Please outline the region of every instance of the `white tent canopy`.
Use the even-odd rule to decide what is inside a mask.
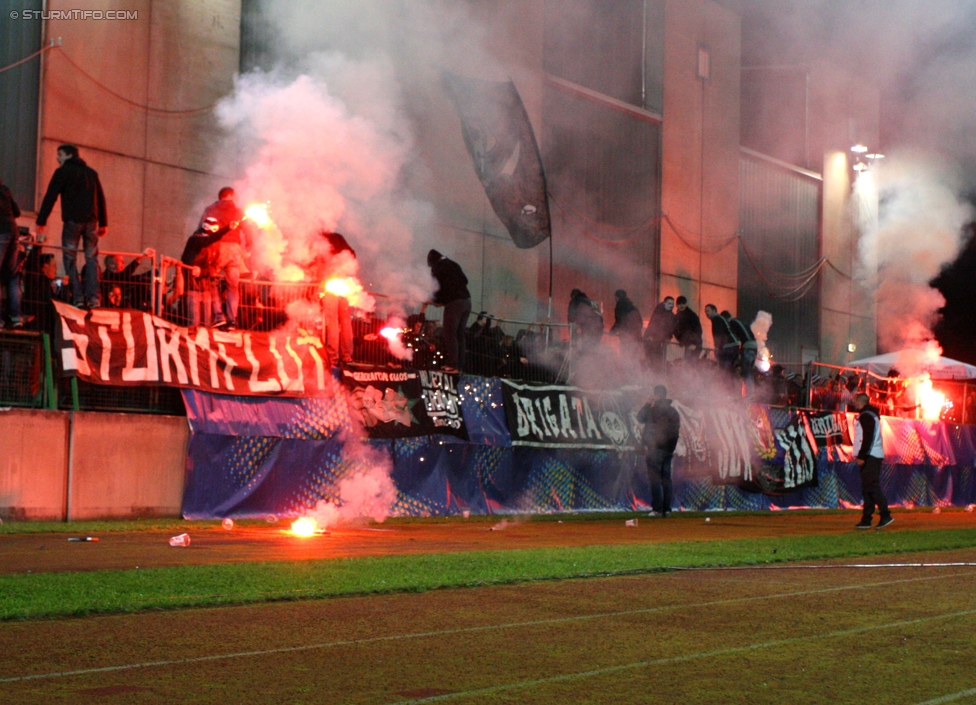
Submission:
[[[892,368],[897,368],[902,375],[910,373],[914,368],[929,372],[932,379],[946,380],[955,379],[976,379],[976,366],[971,365],[945,357],[940,357],[935,360],[929,359],[921,351],[909,350],[903,350],[849,362],[844,366],[865,370],[884,376]]]

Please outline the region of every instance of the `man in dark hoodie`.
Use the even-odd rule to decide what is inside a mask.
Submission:
[[[63,222],[62,239],[64,269],[70,281],[75,306],[92,308],[100,306],[98,255],[98,240],[107,234],[107,215],[104,195],[97,172],[89,167],[79,156],[77,146],[62,143],[57,149],[57,160],[60,166],[53,174],[36,220],[37,232],[43,234],[50,214],[59,196],[61,200],[61,217]],[[77,267],[78,249],[83,249],[85,257],[84,278],[83,286]]]
[[[638,307],[628,298],[626,290],[618,289],[615,293],[616,302],[614,311],[615,321],[609,333],[619,336],[622,344],[626,343],[633,345],[639,343],[643,329],[643,319]]]
[[[731,373],[739,353],[739,343],[733,335],[728,322],[718,311],[714,304],[707,304],[704,310],[706,315],[711,321],[713,344],[716,358],[722,370]]]
[[[575,326],[580,346],[584,352],[590,352],[598,347],[604,333],[604,320],[595,302],[579,289],[575,287],[572,291],[567,313],[567,321]]]
[[[12,329],[19,329],[23,327],[21,307],[21,296],[20,279],[16,272],[18,264],[18,231],[16,220],[20,215],[20,210],[7,186],[0,180],[0,279],[6,287],[6,317]],[[2,328],[4,320],[0,314],[0,328]]]
[[[880,415],[877,408],[869,404],[868,394],[860,393],[854,397],[853,404],[858,413],[856,423],[854,447],[856,454],[856,461],[860,469],[860,479],[862,487],[863,503],[862,519],[854,528],[861,530],[871,529],[873,511],[877,505],[880,516],[880,520],[876,528],[880,529],[890,525],[894,520],[890,512],[886,498],[880,486],[880,470],[884,456]]]
[[[427,260],[432,276],[440,285],[434,296],[434,303],[444,307],[443,324],[443,333],[445,348],[445,371],[459,371],[463,368],[465,352],[465,334],[467,326],[467,320],[471,311],[471,296],[467,288],[468,280],[460,266],[433,249],[428,252]]]
[[[239,221],[231,221],[222,227],[215,217],[209,215],[187,240],[181,258],[181,263],[187,267],[177,275],[186,278],[183,282],[187,296],[187,312],[190,325],[197,326],[202,322],[207,326],[211,321],[212,299],[219,296],[210,268],[211,262],[215,260],[213,246],[220,241],[225,234],[239,226]]]
[[[684,350],[684,358],[699,358],[702,345],[702,328],[699,316],[689,308],[686,297],[680,295],[677,300],[677,313],[675,317],[674,337]]]
[[[671,400],[667,398],[667,388],[661,384],[654,388],[654,398],[638,412],[637,421],[644,424],[642,442],[647,453],[646,464],[652,495],[652,516],[669,517],[671,513],[672,491],[672,463],[673,455],[679,439],[680,427],[680,417]]]
[[[651,369],[661,369],[666,361],[666,347],[670,341],[674,332],[675,320],[674,310],[675,302],[674,297],[668,295],[654,309],[644,334],[645,353],[647,364]]]

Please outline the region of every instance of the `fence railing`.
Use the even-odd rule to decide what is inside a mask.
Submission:
[[[36,336],[5,335],[0,340],[0,404],[51,408],[102,409],[183,413],[178,390],[144,387],[111,388],[59,377],[57,356],[50,353],[55,321],[52,300],[71,302],[74,298],[63,272],[63,247],[22,238],[20,252],[6,273],[20,280],[25,328]],[[481,313],[472,315],[464,337],[465,373],[548,383],[572,383],[582,344],[573,325],[505,319]],[[102,307],[145,309],[179,325],[210,325],[221,282],[201,287],[192,267],[150,250],[141,253],[103,251],[100,271]],[[784,364],[760,379],[752,400],[777,406],[846,411],[855,393],[864,391],[884,414],[918,418],[922,415],[915,382],[888,378],[866,371],[820,363]],[[443,365],[443,308],[429,304],[400,302],[400,315],[383,317],[352,308],[354,341],[353,360],[360,364],[408,366],[435,369]],[[271,331],[290,321],[320,336],[324,334],[320,284],[305,282],[281,282],[241,280],[238,325],[244,330]],[[946,398],[939,418],[951,423],[976,423],[976,382],[932,381],[932,388]],[[692,374],[703,364],[714,364],[707,348],[690,355],[672,342],[644,359],[647,367],[678,376]],[[398,345],[390,345],[391,327]],[[78,266],[84,266],[84,255],[79,253]]]
[[[813,408],[838,411],[847,411],[855,393],[866,393],[872,403],[883,415],[919,419],[926,417],[926,406],[929,411],[928,417],[932,419],[937,414],[939,420],[950,423],[965,424],[976,424],[976,382],[930,379],[931,393],[927,392],[923,381],[918,377],[888,377],[865,370],[810,362],[807,375],[808,405]],[[929,399],[923,398],[928,393]]]

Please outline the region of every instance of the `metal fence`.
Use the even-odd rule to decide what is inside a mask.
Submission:
[[[64,248],[23,238],[18,258],[4,272],[21,282],[25,329],[33,333],[0,335],[0,405],[184,414],[179,389],[159,387],[112,387],[88,384],[60,376],[57,355],[50,354],[56,318],[52,301],[71,302],[74,298],[63,272]],[[464,338],[465,352],[464,373],[546,383],[571,383],[580,354],[580,339],[571,325],[497,318],[483,312],[471,316]],[[100,267],[102,306],[150,311],[178,325],[210,324],[215,304],[194,280],[192,268],[148,249],[145,253],[104,252]],[[860,370],[817,363],[775,365],[769,373],[757,376],[751,399],[776,406],[840,411],[847,410],[855,393],[864,391],[885,415],[921,417],[913,381],[891,379]],[[425,303],[398,303],[398,315],[383,315],[352,309],[353,361],[360,364],[407,366],[434,370],[444,366],[443,308]],[[272,331],[290,321],[322,337],[324,321],[321,305],[322,286],[314,283],[242,280],[237,324],[243,330]],[[940,419],[952,423],[976,423],[976,382],[934,380],[931,387],[945,397]],[[701,365],[715,365],[708,349],[689,356],[673,342],[665,347],[660,361],[656,352],[644,359],[647,367],[665,372],[674,384],[691,375],[700,377]]]
[[[828,365],[821,363],[809,363],[806,379],[808,405],[812,408],[836,411],[850,411],[853,396],[858,393],[867,393],[872,404],[878,408],[883,415],[917,419],[924,418],[925,406],[922,396],[925,384],[920,377],[888,377],[859,369]],[[976,381],[936,380],[931,381],[931,404],[937,408],[938,419],[947,423],[966,424],[976,423]]]

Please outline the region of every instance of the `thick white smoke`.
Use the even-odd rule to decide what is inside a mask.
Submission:
[[[379,121],[374,114],[358,114],[330,91],[330,82],[343,72],[361,75],[368,70],[332,56],[310,62],[313,70],[291,78],[280,72],[255,72],[238,78],[234,93],[219,104],[216,115],[229,136],[226,147],[237,149],[244,166],[243,175],[235,184],[240,204],[266,203],[274,226],[262,228],[252,251],[252,268],[279,279],[294,280],[304,271],[306,278],[362,276],[367,289],[402,298],[424,299],[429,292],[429,275],[414,242],[413,232],[428,227],[430,208],[405,196],[401,188],[401,175],[409,159],[412,142],[400,127],[405,122],[387,101],[391,113]],[[342,231],[361,261],[344,256],[332,259],[328,242],[321,235],[322,231]],[[375,70],[373,84],[380,82],[381,72]],[[382,86],[372,85],[369,89],[382,92]]]
[[[754,320],[749,326],[756,339],[757,343],[757,360],[767,360],[769,357],[769,352],[767,347],[768,335],[773,323],[773,315],[765,311],[758,311]]]
[[[348,466],[355,468],[354,472],[339,481],[337,501],[321,501],[305,515],[315,519],[319,527],[324,529],[345,523],[353,523],[367,519],[382,522],[390,516],[397,498],[397,490],[391,477],[393,460],[385,453],[374,448],[361,438],[350,432],[343,435],[343,459]]]
[[[938,318],[938,312],[945,302],[941,294],[929,284],[944,266],[956,258],[964,241],[964,227],[972,216],[972,207],[960,198],[960,180],[958,174],[942,160],[929,156],[902,153],[892,155],[871,172],[863,172],[855,187],[855,197],[865,199],[871,198],[876,188],[879,204],[876,219],[870,209],[858,208],[862,236],[860,244],[862,276],[876,291],[879,344],[887,351],[907,349],[932,351],[938,346],[932,330]]]

